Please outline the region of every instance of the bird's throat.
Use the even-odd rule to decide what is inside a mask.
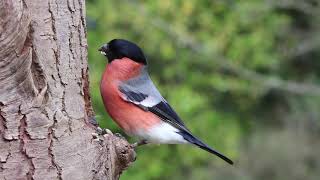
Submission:
[[[105,71],[104,76],[109,76],[109,78],[116,79],[121,81],[125,81],[129,79],[133,78],[139,75],[140,75],[142,68],[143,70],[144,65],[133,61],[127,58],[123,58],[121,59],[117,59],[108,64]]]

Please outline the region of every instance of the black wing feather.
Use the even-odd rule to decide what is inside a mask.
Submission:
[[[161,101],[161,102],[154,106],[148,108],[149,111],[155,114],[164,121],[165,121],[177,128],[177,129],[182,130],[188,131],[185,125],[174,110],[171,107],[167,102]]]
[[[156,115],[164,121],[172,125],[178,129],[180,130],[184,130],[188,131],[184,124],[177,114],[166,101],[161,101],[157,104],[151,107],[147,107],[140,103],[147,98],[148,98],[148,95],[143,93],[139,92],[130,91],[125,89],[120,86],[119,88],[120,92],[124,94],[126,97],[128,101],[132,102],[137,105],[144,110],[150,111]]]
[[[127,99],[133,102],[141,102],[147,98],[148,96],[148,95],[138,92],[128,91],[123,88],[119,87],[120,92],[121,92],[126,95]]]

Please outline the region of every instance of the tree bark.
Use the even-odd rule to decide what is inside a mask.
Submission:
[[[111,135],[103,136],[103,142],[92,141],[92,134],[96,129],[88,122],[94,115],[90,102],[87,57],[87,48],[85,18],[85,7],[84,0],[69,0],[65,1],[51,0],[0,0],[0,7],[0,150],[0,179],[37,179],[41,180],[48,179],[118,179],[122,171],[127,168],[134,159],[135,152],[124,139]]]

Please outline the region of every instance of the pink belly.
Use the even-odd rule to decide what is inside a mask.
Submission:
[[[145,111],[141,109],[135,105],[129,102],[124,101],[120,96],[118,89],[112,87],[107,88],[101,88],[102,95],[104,104],[107,111],[112,118],[126,133],[130,135],[134,135],[141,131],[146,131],[153,126],[159,124],[161,121],[157,116],[149,112]]]
[[[104,104],[107,111],[112,118],[127,134],[136,135],[140,131],[146,131],[151,127],[155,125],[160,123],[161,121],[157,116],[149,112],[144,111],[135,105],[129,102],[127,102],[120,97],[121,93],[118,89],[119,84],[121,81],[125,81],[136,76],[140,74],[140,70],[144,66],[140,64],[126,58],[122,58],[121,60],[115,60],[108,64],[102,78],[100,89]]]

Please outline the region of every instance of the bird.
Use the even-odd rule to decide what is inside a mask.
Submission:
[[[149,76],[147,59],[142,50],[138,45],[130,41],[123,39],[114,39],[103,45],[97,50],[105,56],[108,61],[100,83],[100,90],[104,105],[106,110],[110,116],[116,123],[127,135],[136,137],[141,140],[133,144],[134,148],[145,144],[192,144],[202,149],[219,157],[228,163],[233,164],[232,160],[204,143],[198,138],[194,136],[168,102],[160,93]]]

